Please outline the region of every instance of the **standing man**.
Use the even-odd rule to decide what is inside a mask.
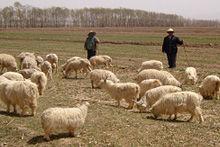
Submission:
[[[162,48],[162,52],[167,54],[168,64],[169,64],[169,68],[175,68],[176,66],[176,58],[177,52],[178,50],[177,45],[181,45],[183,44],[183,40],[181,40],[177,37],[172,34],[174,34],[174,30],[171,28],[167,30],[168,36],[165,37],[163,43]]]
[[[99,40],[96,36],[96,32],[92,31],[91,30],[88,34],[88,38],[87,36],[84,46],[84,47],[87,51],[87,59],[89,59],[94,56],[96,55],[97,45],[100,41]]]

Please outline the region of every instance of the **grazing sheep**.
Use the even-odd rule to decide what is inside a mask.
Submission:
[[[167,115],[171,116],[169,117],[171,120],[172,115],[175,115],[174,120],[177,118],[177,114],[187,112],[191,114],[191,116],[189,120],[187,121],[192,121],[195,115],[199,117],[200,124],[201,123],[204,121],[201,110],[200,106],[203,98],[202,97],[202,96],[196,93],[188,91],[185,91],[183,92],[170,93],[163,96],[154,104],[152,106],[150,109],[150,112],[152,112],[156,119],[159,115]]]
[[[17,64],[15,59],[12,55],[4,54],[0,54],[0,72],[2,73],[5,67],[7,70],[8,71],[16,71],[17,69]]]
[[[197,73],[195,68],[193,67],[187,67],[185,71],[185,76],[186,76],[185,80],[185,84],[192,84],[192,85],[196,84],[198,78],[197,77]]]
[[[37,85],[38,87],[39,95],[42,95],[44,90],[46,89],[47,82],[47,78],[45,74],[43,72],[37,71],[38,72],[34,72],[31,76],[31,81]]]
[[[0,83],[6,81],[8,81],[8,79],[2,76],[0,76]]]
[[[37,65],[37,61],[35,60],[36,59],[29,56],[28,56],[24,58],[21,64],[21,69],[28,69],[32,68],[39,69]]]
[[[177,81],[173,75],[166,71],[161,71],[154,69],[146,69],[148,70],[143,70],[140,72],[138,74],[135,79],[137,82],[138,83],[139,83],[144,80],[149,79],[156,79],[160,80],[163,85],[171,85],[180,87],[181,85],[181,84],[178,80]]]
[[[140,95],[139,96],[140,98],[144,96],[145,92],[153,88],[155,88],[160,86],[163,84],[157,79],[149,79],[147,80],[143,80],[140,84],[139,82],[140,90]]]
[[[47,55],[46,56],[46,61],[50,62],[52,66],[53,70],[53,73],[55,70],[57,74],[58,70],[58,56],[56,54],[52,53],[51,53]]]
[[[35,57],[34,53],[27,52],[23,52],[21,53],[16,57],[19,59],[20,65],[20,67],[25,57],[30,57],[34,59],[35,59]],[[21,70],[21,67],[20,68]]]
[[[100,86],[100,81],[103,80],[107,79],[112,81],[112,82],[116,83],[120,81],[116,76],[115,74],[110,71],[101,69],[95,69],[90,72],[90,77],[92,88],[99,88]]]
[[[18,71],[18,73],[22,74],[25,79],[29,79],[34,72],[39,71],[36,69],[30,68],[32,69],[23,69]]]
[[[178,92],[182,91],[181,88],[175,86],[169,85],[164,85],[148,90],[142,98],[137,102],[136,101],[137,107],[140,111],[140,112],[144,112],[148,106],[148,108],[149,108],[164,95],[169,93]]]
[[[21,109],[22,110],[21,114],[22,116],[26,114],[27,108],[30,107],[32,111],[32,115],[35,115],[36,111],[37,103],[37,99],[39,96],[38,92],[37,85],[29,81],[16,81],[6,80],[0,83],[0,97],[3,102],[7,105],[7,112],[10,112],[10,108],[11,104],[14,108],[14,112],[16,113],[17,112],[16,107],[17,104]]]
[[[52,79],[52,67],[51,63],[47,61],[43,61],[41,64],[41,71],[44,72],[48,79]]]
[[[155,60],[151,60],[143,62],[142,63],[141,68],[137,70],[139,71],[137,72],[139,72],[145,69],[153,69],[162,70],[163,68],[163,63],[161,61]]]
[[[87,114],[89,104],[90,103],[86,102],[85,103],[78,107],[68,108],[51,108],[44,110],[41,116],[41,121],[42,127],[45,133],[45,139],[49,141],[50,139],[50,137],[49,137],[52,131],[59,129],[63,129],[68,130],[70,135],[73,136],[75,136],[75,134],[74,134],[76,130],[84,125]]]
[[[139,97],[140,92],[140,88],[138,84],[134,83],[115,83],[109,80],[102,80],[100,86],[100,87],[105,89],[111,96],[111,97],[117,101],[118,105],[118,107],[120,106],[120,102],[123,98],[129,104],[128,109],[132,109],[134,104],[134,100],[135,102]]]
[[[200,93],[204,98],[205,99],[213,99],[215,96],[217,100],[218,98],[219,100],[220,86],[220,78],[218,76],[214,75],[210,75],[208,76],[204,79],[199,87],[199,91]]]
[[[8,79],[8,80],[19,81],[24,81],[25,80],[23,76],[22,75],[22,74],[15,72],[7,72],[2,75],[0,76],[2,76]]]
[[[36,59],[37,65],[39,68],[41,64],[44,60],[41,56],[37,56]]]
[[[75,78],[77,78],[77,72],[81,70],[85,73],[89,73],[92,69],[91,70],[91,65],[88,59],[79,59],[71,61],[66,65],[65,71],[64,69],[63,73],[64,77],[67,78],[69,77],[72,71],[75,71]]]
[[[112,59],[110,56],[104,55],[96,55],[98,56],[94,56],[89,59],[91,64],[93,67],[99,65],[105,65],[108,69],[108,67],[113,65],[111,65]]]
[[[69,62],[76,60],[83,59],[83,58],[75,56],[70,58],[66,61],[66,64],[65,62],[62,66],[61,64],[62,69],[62,73],[64,71]]]

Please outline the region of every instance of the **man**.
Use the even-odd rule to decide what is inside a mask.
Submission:
[[[88,34],[88,36],[85,42],[84,47],[87,51],[87,58],[89,59],[94,56],[96,55],[97,45],[100,41],[99,40],[96,36],[96,32],[90,31]]]
[[[167,30],[168,36],[165,37],[163,43],[162,48],[162,52],[167,54],[168,64],[169,64],[169,68],[175,68],[176,66],[176,58],[177,52],[178,50],[177,45],[181,45],[183,44],[183,40],[181,40],[177,37],[172,34],[174,34],[174,30],[171,28]]]

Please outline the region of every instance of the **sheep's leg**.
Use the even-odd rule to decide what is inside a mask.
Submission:
[[[91,82],[92,88],[94,88],[94,83],[92,79]]]
[[[121,106],[120,105],[120,100],[118,98],[117,103],[117,107]]]
[[[74,128],[69,128],[69,134],[71,137],[75,137],[74,130]]]
[[[14,111],[14,113],[17,113],[16,105],[13,105]]]
[[[75,79],[77,79],[77,71],[75,71]]]
[[[47,129],[43,131],[45,132],[44,138],[48,141],[50,141],[50,136],[49,138],[51,131],[51,129]]]
[[[177,118],[177,114],[174,114],[174,119],[172,120],[176,120]]]
[[[7,104],[7,113],[10,113],[10,104]]]
[[[189,120],[186,121],[191,122],[193,120],[194,116],[194,114],[191,114],[191,116]]]
[[[30,115],[35,116],[36,112],[36,107],[34,106],[31,107],[32,113],[32,114]]]
[[[205,120],[204,119],[202,115],[201,109],[198,107],[195,109],[195,113],[199,118],[200,123],[201,123]]]
[[[129,107],[128,105],[127,109],[132,109],[134,105],[134,102],[133,101],[129,101]]]
[[[24,116],[25,115],[27,111],[27,107],[25,106],[20,108],[22,109],[21,116]]]

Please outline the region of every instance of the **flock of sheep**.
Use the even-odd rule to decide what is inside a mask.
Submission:
[[[185,71],[185,81],[181,83],[170,73],[164,70],[162,62],[156,60],[144,61],[138,71],[136,77],[134,77],[135,83],[131,82],[123,83],[119,80],[115,74],[109,70],[101,69],[97,69],[101,64],[108,68],[112,66],[112,58],[106,55],[93,56],[90,60],[79,57],[73,57],[65,61],[65,63],[60,67],[64,78],[68,78],[74,70],[76,79],[79,73],[85,74],[85,78],[88,74],[91,81],[92,88],[100,88],[105,89],[110,96],[117,101],[118,106],[120,106],[120,102],[123,98],[128,104],[127,109],[132,109],[136,107],[138,111],[152,113],[155,118],[164,115],[168,115],[170,119],[177,119],[177,113],[189,113],[191,116],[189,120],[190,122],[196,115],[198,118],[200,123],[204,121],[201,108],[200,106],[203,98],[208,99],[217,98],[218,100],[220,93],[220,78],[215,75],[210,75],[205,78],[199,87],[199,94],[191,91],[182,91],[181,86],[184,84],[193,85],[197,83],[197,73],[195,68],[191,67],[187,67]],[[0,99],[6,104],[8,113],[10,113],[10,107],[13,106],[13,110],[16,114],[18,106],[21,110],[21,116],[27,115],[27,109],[30,108],[32,116],[36,114],[38,95],[43,95],[47,84],[47,80],[53,80],[53,73],[58,73],[58,56],[55,54],[48,54],[44,59],[39,56],[35,56],[34,53],[22,52],[16,57],[18,58],[20,67],[18,69],[15,57],[7,54],[0,54],[0,71],[2,74],[0,77]],[[69,131],[70,135],[75,136],[74,131],[84,124],[87,114],[89,103],[85,101],[82,105],[72,108],[49,108],[42,113],[41,117],[42,127],[45,133],[45,139],[50,140],[50,136],[51,132],[57,129],[65,129]]]

